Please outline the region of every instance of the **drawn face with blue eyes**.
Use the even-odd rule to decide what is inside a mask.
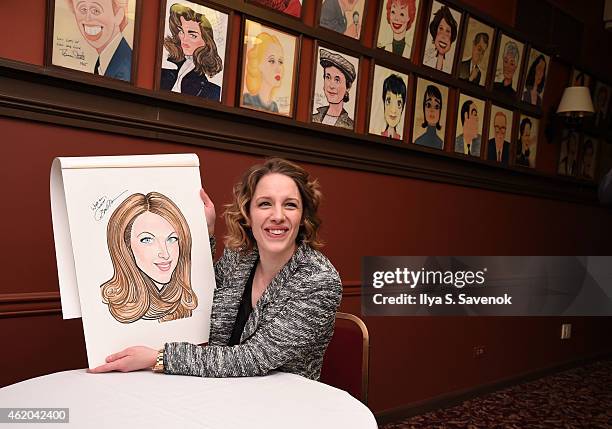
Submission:
[[[137,267],[159,285],[164,285],[170,282],[178,261],[180,248],[178,235],[174,227],[164,218],[156,214],[149,212],[145,212],[140,215],[134,220],[130,234],[130,245]]]

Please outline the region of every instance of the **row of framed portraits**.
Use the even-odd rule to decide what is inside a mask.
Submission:
[[[223,101],[226,80],[232,10],[203,1],[167,0],[162,3],[156,77],[156,89],[173,93],[178,97],[193,97],[211,102]],[[49,23],[50,64],[114,79],[133,81],[135,66],[135,33],[140,0],[98,0],[94,3],[72,0],[50,0],[53,13]],[[372,134],[443,150],[445,132],[449,87],[375,63],[371,69],[368,102],[368,132]],[[239,106],[290,118],[294,116],[301,36],[245,17],[242,21],[242,60],[241,64]],[[489,154],[490,141],[482,142],[486,102],[462,93],[458,105],[456,133],[453,142],[455,151],[504,163],[535,167],[538,119],[504,109],[493,102],[486,106],[490,137],[495,134],[495,118],[505,121],[503,138],[498,136],[495,157]],[[336,47],[315,43],[315,57],[310,104],[312,123],[353,130],[358,98],[357,92],[361,58]],[[464,14],[434,0],[430,4],[430,22],[425,54],[435,48],[439,52],[422,63],[452,73],[451,63],[456,63],[459,78],[476,78],[473,83],[484,86],[490,61],[490,50],[496,30],[469,16],[464,34],[464,53],[471,54],[466,75],[462,73],[464,61],[454,61],[454,46]],[[499,33],[498,54],[495,64],[505,82],[494,80],[492,90],[505,91],[518,88],[518,70],[526,52],[526,44]],[[393,31],[407,27],[414,31],[414,20],[424,0],[385,0],[380,7],[380,26],[386,20]],[[540,104],[550,59],[533,47],[529,52],[529,69],[525,92],[533,104]],[[598,81],[593,87],[600,110],[594,118],[597,123],[608,125],[610,87]],[[576,70],[571,78],[573,84],[592,85],[590,77]],[[511,131],[516,121],[518,129],[516,150],[510,153]],[[332,0],[323,0],[318,11],[319,20],[325,15]],[[408,100],[409,80],[416,80],[415,100]],[[412,49],[405,50],[412,40],[404,39],[402,56],[409,57]],[[353,0],[354,7],[363,8],[366,0]],[[530,87],[531,74],[535,74],[536,90]],[[379,47],[396,51],[396,45],[384,46]],[[440,51],[449,48],[440,62]]]
[[[571,86],[584,86],[590,89],[594,110],[594,115],[586,119],[585,123],[585,127],[595,132],[599,131],[612,129],[612,104],[610,101],[612,97],[612,87],[601,81],[596,81],[588,74],[573,67],[569,84]]]
[[[398,56],[417,62],[413,57],[415,50],[415,29],[419,28],[420,9],[428,2],[426,33],[422,39],[425,44],[420,64],[436,69],[478,86],[485,86],[492,90],[534,106],[541,107],[551,60],[551,56],[533,47],[527,48],[527,43],[504,33],[475,16],[469,15],[454,7],[437,0],[429,2],[421,0],[382,0],[379,4],[375,37],[376,47]],[[361,39],[367,0],[317,0],[317,22],[319,26],[355,39]],[[600,81],[593,85],[590,76],[582,71],[573,69],[570,85],[590,87],[594,101],[595,115],[589,125],[600,128],[609,126],[609,110],[612,87]],[[246,0],[298,17],[296,11],[301,10],[301,1],[291,0]]]
[[[588,134],[580,133],[574,130],[564,130],[562,134],[557,171],[559,175],[590,180],[596,179],[597,165],[600,149],[601,142],[597,137]]]
[[[402,76],[386,68],[376,65],[374,74],[383,80],[382,90],[377,93],[376,82],[372,93],[368,129],[369,133],[408,142],[417,145],[440,150],[447,150],[445,136],[452,135],[450,151],[468,157],[487,160],[504,166],[513,165],[535,169],[540,120],[528,115],[464,93],[458,93],[458,102],[455,107],[449,104],[449,88],[436,82],[420,77]],[[407,80],[411,78],[416,80],[416,87],[413,113],[404,120],[405,109],[401,111],[388,82],[399,78]],[[448,123],[450,109],[456,109],[456,124]],[[397,124],[396,111],[403,117]],[[404,132],[409,126],[413,130],[409,133]],[[382,100],[378,100],[379,94],[384,96]]]
[[[53,64],[129,81],[133,70],[131,58],[133,51],[137,0],[101,0],[92,4],[73,0],[55,0],[54,5],[54,26],[52,60]],[[434,0],[430,5],[430,17],[422,61],[422,65],[452,74],[455,67],[458,77],[480,85],[486,85],[490,62],[495,63],[493,89],[504,94],[516,94],[519,90],[519,78],[524,55],[527,51],[525,44],[502,33],[496,61],[490,61],[496,30],[471,16],[464,24],[462,12],[438,1]],[[189,52],[198,50],[200,61],[199,71],[213,80],[222,69],[223,53],[228,37],[228,11],[217,10],[196,2],[168,0],[165,7],[163,49],[165,50],[164,63],[177,63],[190,56]],[[386,0],[381,3],[376,46],[400,57],[411,58],[417,17],[424,0]],[[366,0],[319,0],[318,19],[320,27],[344,34],[349,37],[360,38]],[[521,99],[535,105],[541,105],[550,57],[532,48],[529,55],[529,70]],[[297,0],[256,0],[251,2],[274,8],[292,16],[301,11],[301,2]],[[462,34],[460,25],[466,25],[461,61],[454,61],[458,35]],[[194,28],[181,39],[181,23]]]

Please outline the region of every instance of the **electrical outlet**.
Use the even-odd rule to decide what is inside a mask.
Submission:
[[[562,324],[561,331],[561,339],[570,339],[571,337],[571,324]]]
[[[483,357],[485,353],[485,349],[486,350],[484,345],[479,345],[481,346],[475,346],[473,349],[473,355],[474,359],[479,359]]]

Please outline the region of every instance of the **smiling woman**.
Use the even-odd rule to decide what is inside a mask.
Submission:
[[[140,319],[166,321],[189,317],[193,309],[197,308],[197,298],[192,290],[190,281],[191,261],[191,236],[187,222],[176,205],[165,196],[156,192],[146,194],[134,194],[130,196],[119,205],[110,218],[107,228],[107,241],[114,272],[113,277],[101,286],[103,301],[107,305],[112,316],[121,323],[131,323]]]
[[[377,46],[395,54],[410,58],[414,33],[414,25],[420,0],[387,0],[384,5],[381,13],[378,31]]]
[[[432,7],[432,13],[428,29],[431,37],[427,39],[426,47],[424,53],[422,64],[450,74],[452,70],[455,51],[455,43],[459,30],[459,24],[461,20],[461,13],[434,0]]]
[[[333,333],[336,312],[341,298],[342,288],[338,273],[328,259],[316,249],[323,247],[318,235],[320,221],[317,212],[321,196],[317,182],[301,167],[282,159],[269,159],[264,164],[252,166],[234,187],[232,203],[227,206],[224,216],[228,232],[224,254],[215,264],[216,287],[213,303],[209,344],[202,346],[186,343],[168,343],[159,351],[145,347],[131,347],[107,358],[107,363],[91,372],[128,371],[155,366],[156,370],[171,374],[196,375],[206,377],[230,377],[263,375],[273,370],[289,372],[313,379],[319,379],[324,354]],[[215,219],[215,208],[209,197],[202,191],[209,234],[213,238]],[[162,238],[170,230],[160,230]],[[214,249],[215,240],[210,241]]]
[[[312,122],[349,129],[354,129],[354,119],[355,102],[351,103],[351,107],[347,106],[351,99],[350,92],[357,77],[357,69],[358,59],[327,49],[319,48],[319,64],[314,98],[313,111],[311,118]],[[326,103],[322,103],[324,98]]]
[[[132,226],[130,233],[130,246],[132,250],[136,264],[142,272],[154,281],[156,287],[161,290],[170,280],[178,261],[179,251],[179,243],[178,234],[174,231],[174,227],[166,220],[157,214],[149,212],[145,212],[136,218]]]
[[[403,135],[408,76],[404,74],[383,67],[376,64],[374,70],[374,76],[369,123],[369,133],[379,135],[393,139],[401,140]]]

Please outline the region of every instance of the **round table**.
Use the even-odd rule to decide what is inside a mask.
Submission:
[[[69,408],[69,424],[64,426],[95,428],[100,427],[118,428],[123,427],[168,428],[224,428],[306,429],[328,428],[375,429],[377,425],[373,415],[367,407],[344,391],[294,374],[277,372],[261,377],[227,378],[205,378],[160,374],[147,371],[120,373],[90,374],[83,370],[72,370],[34,378],[0,389],[0,408]]]

